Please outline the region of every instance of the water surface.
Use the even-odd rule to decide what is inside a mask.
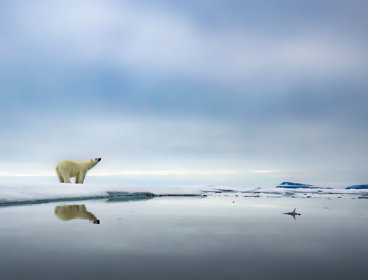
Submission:
[[[2,279],[232,279],[364,279],[366,275],[365,263],[368,258],[368,201],[348,198],[337,199],[267,198],[250,198],[221,195],[202,198],[171,198],[159,197],[146,200],[110,203],[103,200],[7,207],[0,208],[0,271]],[[282,214],[295,209],[303,215],[295,217]]]

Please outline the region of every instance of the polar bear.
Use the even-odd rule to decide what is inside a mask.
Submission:
[[[63,206],[56,206],[55,209],[55,215],[61,220],[66,221],[74,219],[84,219],[88,220],[94,224],[100,224],[100,220],[97,219],[95,215],[90,212],[88,212],[85,205],[65,205]]]
[[[58,163],[56,167],[56,172],[58,176],[60,183],[71,183],[70,178],[75,177],[75,183],[78,184],[83,184],[87,171],[92,168],[99,162],[101,161],[101,158],[93,158],[88,161],[82,162],[77,162],[70,160],[63,160]]]

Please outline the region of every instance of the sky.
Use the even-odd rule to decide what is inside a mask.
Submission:
[[[56,163],[65,158],[82,161],[101,156],[103,161],[94,169],[94,175],[116,175],[152,178],[176,175],[178,184],[186,178],[211,183],[229,183],[235,177],[238,185],[277,184],[284,180],[326,185],[344,185],[368,183],[367,167],[368,73],[368,1],[321,0],[209,1],[109,1],[84,1],[0,0],[0,180],[6,176],[39,175],[53,175]]]

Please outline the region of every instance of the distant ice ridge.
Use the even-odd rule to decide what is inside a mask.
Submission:
[[[279,188],[298,189],[334,189],[330,187],[317,187],[312,185],[299,183],[289,182],[284,182],[279,185],[275,188]],[[354,185],[346,187],[345,189],[368,189],[368,184],[363,184],[365,185]]]
[[[277,186],[277,188],[286,188],[295,189],[299,188],[308,189],[333,189],[330,187],[317,187],[312,185],[299,183],[288,182],[284,182]]]
[[[110,184],[102,185],[92,184],[62,184],[58,183],[52,184],[18,184],[0,183],[0,206],[16,205],[78,200],[97,199],[105,199],[108,201],[119,201],[137,199],[146,199],[158,196],[212,196],[216,195],[223,196],[233,196],[250,198],[265,197],[282,197],[303,198],[322,197],[329,198],[336,197],[340,198],[343,194],[354,195],[354,198],[368,198],[368,189],[358,186],[354,186],[345,189],[329,188],[320,188],[305,184],[285,182],[274,188],[245,188],[211,185],[181,186],[161,186],[163,187],[151,186],[118,185]]]
[[[368,189],[368,185],[354,185],[346,187],[346,189]]]
[[[291,182],[284,182],[282,183],[275,188],[293,188],[291,189],[301,188],[314,189],[319,188],[308,184],[295,183]]]

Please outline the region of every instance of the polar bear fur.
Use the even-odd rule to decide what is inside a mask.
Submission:
[[[101,162],[101,158],[93,158],[88,161],[82,162],[77,162],[70,160],[63,160],[58,163],[56,167],[56,172],[58,176],[60,183],[71,183],[70,178],[75,177],[75,183],[78,184],[83,184],[87,171],[94,167],[100,160]]]
[[[63,206],[56,206],[55,209],[55,215],[61,220],[66,221],[74,219],[85,219],[95,224],[100,224],[100,220],[97,219],[95,215],[90,212],[88,212],[85,205],[67,205]]]

